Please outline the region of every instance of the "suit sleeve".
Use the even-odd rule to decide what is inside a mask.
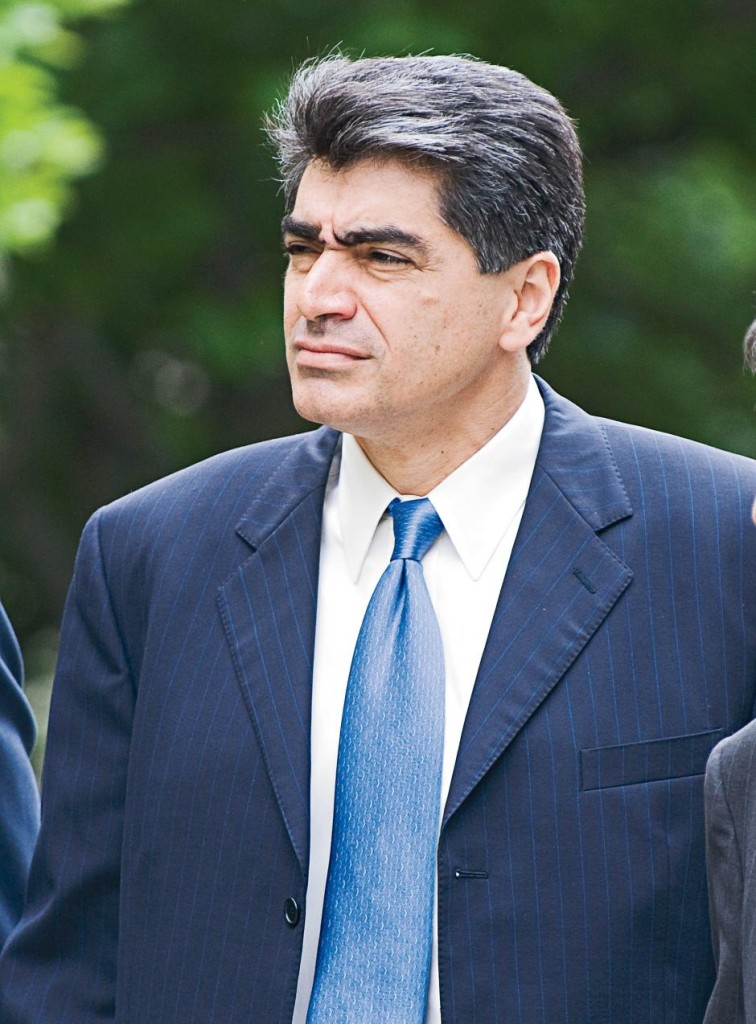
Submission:
[[[64,615],[58,664],[54,683],[42,786],[42,829],[31,867],[28,902],[19,926],[0,960],[0,1020],[5,1024],[97,1024],[114,1020],[119,906],[120,862],[127,769],[134,701],[133,681],[109,590],[96,515],[84,531]]]
[[[717,971],[715,984],[703,1024],[744,1024],[742,961],[743,866],[738,832],[729,804],[726,786],[726,773],[723,767],[724,748],[721,744],[713,750],[707,766],[705,780],[706,847],[710,910],[713,948]]]
[[[17,643],[4,609],[0,606],[0,949],[20,916],[25,895],[29,865],[39,826],[39,797],[29,758],[36,736],[34,719],[22,691],[22,663]]]

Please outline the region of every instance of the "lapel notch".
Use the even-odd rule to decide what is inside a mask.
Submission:
[[[306,878],[309,854],[309,805],[311,692],[322,509],[329,468],[339,436],[335,431],[320,429],[295,441],[267,479],[237,527],[237,532],[254,550],[218,591],[219,605],[236,672],[291,842]]]
[[[539,380],[546,407],[544,432],[524,513],[494,617],[469,706],[443,820],[448,820],[563,677],[632,580],[632,572],[597,533],[632,514],[632,508],[603,431],[595,420],[556,394]]]

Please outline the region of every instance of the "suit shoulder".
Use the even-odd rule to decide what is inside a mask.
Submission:
[[[549,464],[558,466],[563,487],[572,486],[570,480],[586,481],[588,473],[597,476],[597,467],[603,466],[602,487],[610,485],[614,475],[607,472],[608,457],[630,507],[638,514],[632,521],[648,532],[658,526],[666,536],[672,523],[677,531],[684,525],[701,541],[709,544],[722,536],[721,530],[735,531],[735,544],[727,545],[734,557],[741,558],[745,546],[756,555],[756,531],[750,523],[750,511],[756,492],[756,461],[697,442],[651,429],[591,415],[555,393],[539,379],[546,406],[547,416],[541,452],[549,445]]]
[[[104,572],[112,592],[126,609],[135,609],[146,595],[174,589],[179,567],[202,567],[207,579],[208,566],[212,566],[213,578],[222,583],[242,554],[249,552],[248,535],[239,531],[251,514],[265,524],[264,534],[319,487],[324,488],[339,433],[322,428],[304,434],[272,440],[224,452],[149,484],[97,510],[85,527],[76,560],[73,583],[87,587],[91,572]]]
[[[730,818],[739,842],[744,844],[744,851],[749,859],[756,843],[756,745],[756,721],[752,721],[738,731],[720,742],[711,753],[706,770],[705,789],[707,805],[707,813],[711,824],[718,815],[724,813]]]
[[[697,505],[711,501],[726,514],[745,522],[756,493],[756,460],[712,447],[703,443],[651,429],[597,417],[596,422],[604,434],[625,482],[638,491],[665,496],[665,500],[683,499]]]
[[[576,458],[591,458],[596,455],[597,430],[603,439],[602,446],[607,446],[621,475],[631,477],[640,471],[646,477],[674,473],[675,467],[683,469],[685,473],[705,479],[713,474],[732,477],[756,492],[756,460],[716,448],[703,443],[649,428],[590,414],[555,392],[541,378],[536,378],[546,406],[547,422],[554,435],[561,434],[560,459],[564,459],[564,449],[578,445],[581,451]],[[572,442],[571,446],[566,444],[568,436]]]
[[[740,777],[750,778],[751,783],[756,787],[756,720],[753,720],[742,728],[719,742],[712,752],[710,759],[710,764],[717,763],[718,768],[724,777],[729,777],[733,772]]]
[[[243,502],[245,496],[254,494],[275,475],[277,469],[293,456],[317,449],[326,432],[322,429],[264,441],[222,452],[172,473],[119,498],[98,510],[96,516],[109,521],[151,514],[157,509],[161,509],[161,518],[173,509],[176,516],[184,516],[190,506],[204,507],[208,502],[215,506],[220,502],[225,506]]]
[[[601,417],[594,418],[604,432],[613,448],[633,458],[668,458],[683,459],[694,464],[711,465],[718,467],[729,467],[748,476],[756,477],[756,460],[677,435],[667,433],[649,428]]]
[[[86,524],[77,558],[77,566],[87,550],[94,557],[100,550],[109,562],[112,554],[122,567],[138,572],[144,555],[150,564],[159,564],[165,558],[198,554],[198,544],[206,554],[225,537],[233,536],[247,509],[262,500],[273,512],[287,508],[326,479],[338,434],[326,427],[311,432],[262,442],[223,452],[157,480],[98,509]]]

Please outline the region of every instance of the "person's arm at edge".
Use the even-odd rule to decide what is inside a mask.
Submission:
[[[32,713],[22,691],[23,671],[20,650],[5,610],[0,605],[0,781],[0,921],[0,949],[21,915],[24,900],[29,866],[39,827],[39,796],[29,757],[36,738],[36,727]]]
[[[738,837],[727,797],[722,761],[724,748],[721,743],[713,751],[708,761],[705,778],[706,848],[712,942],[717,972],[715,985],[703,1024],[742,1024],[745,1020],[743,1001],[742,962],[742,936],[743,872]]]

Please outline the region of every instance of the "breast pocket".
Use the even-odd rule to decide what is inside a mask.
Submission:
[[[624,786],[696,775],[704,773],[708,756],[715,745],[725,734],[724,728],[709,731],[628,744],[581,749],[581,789],[584,791]]]

